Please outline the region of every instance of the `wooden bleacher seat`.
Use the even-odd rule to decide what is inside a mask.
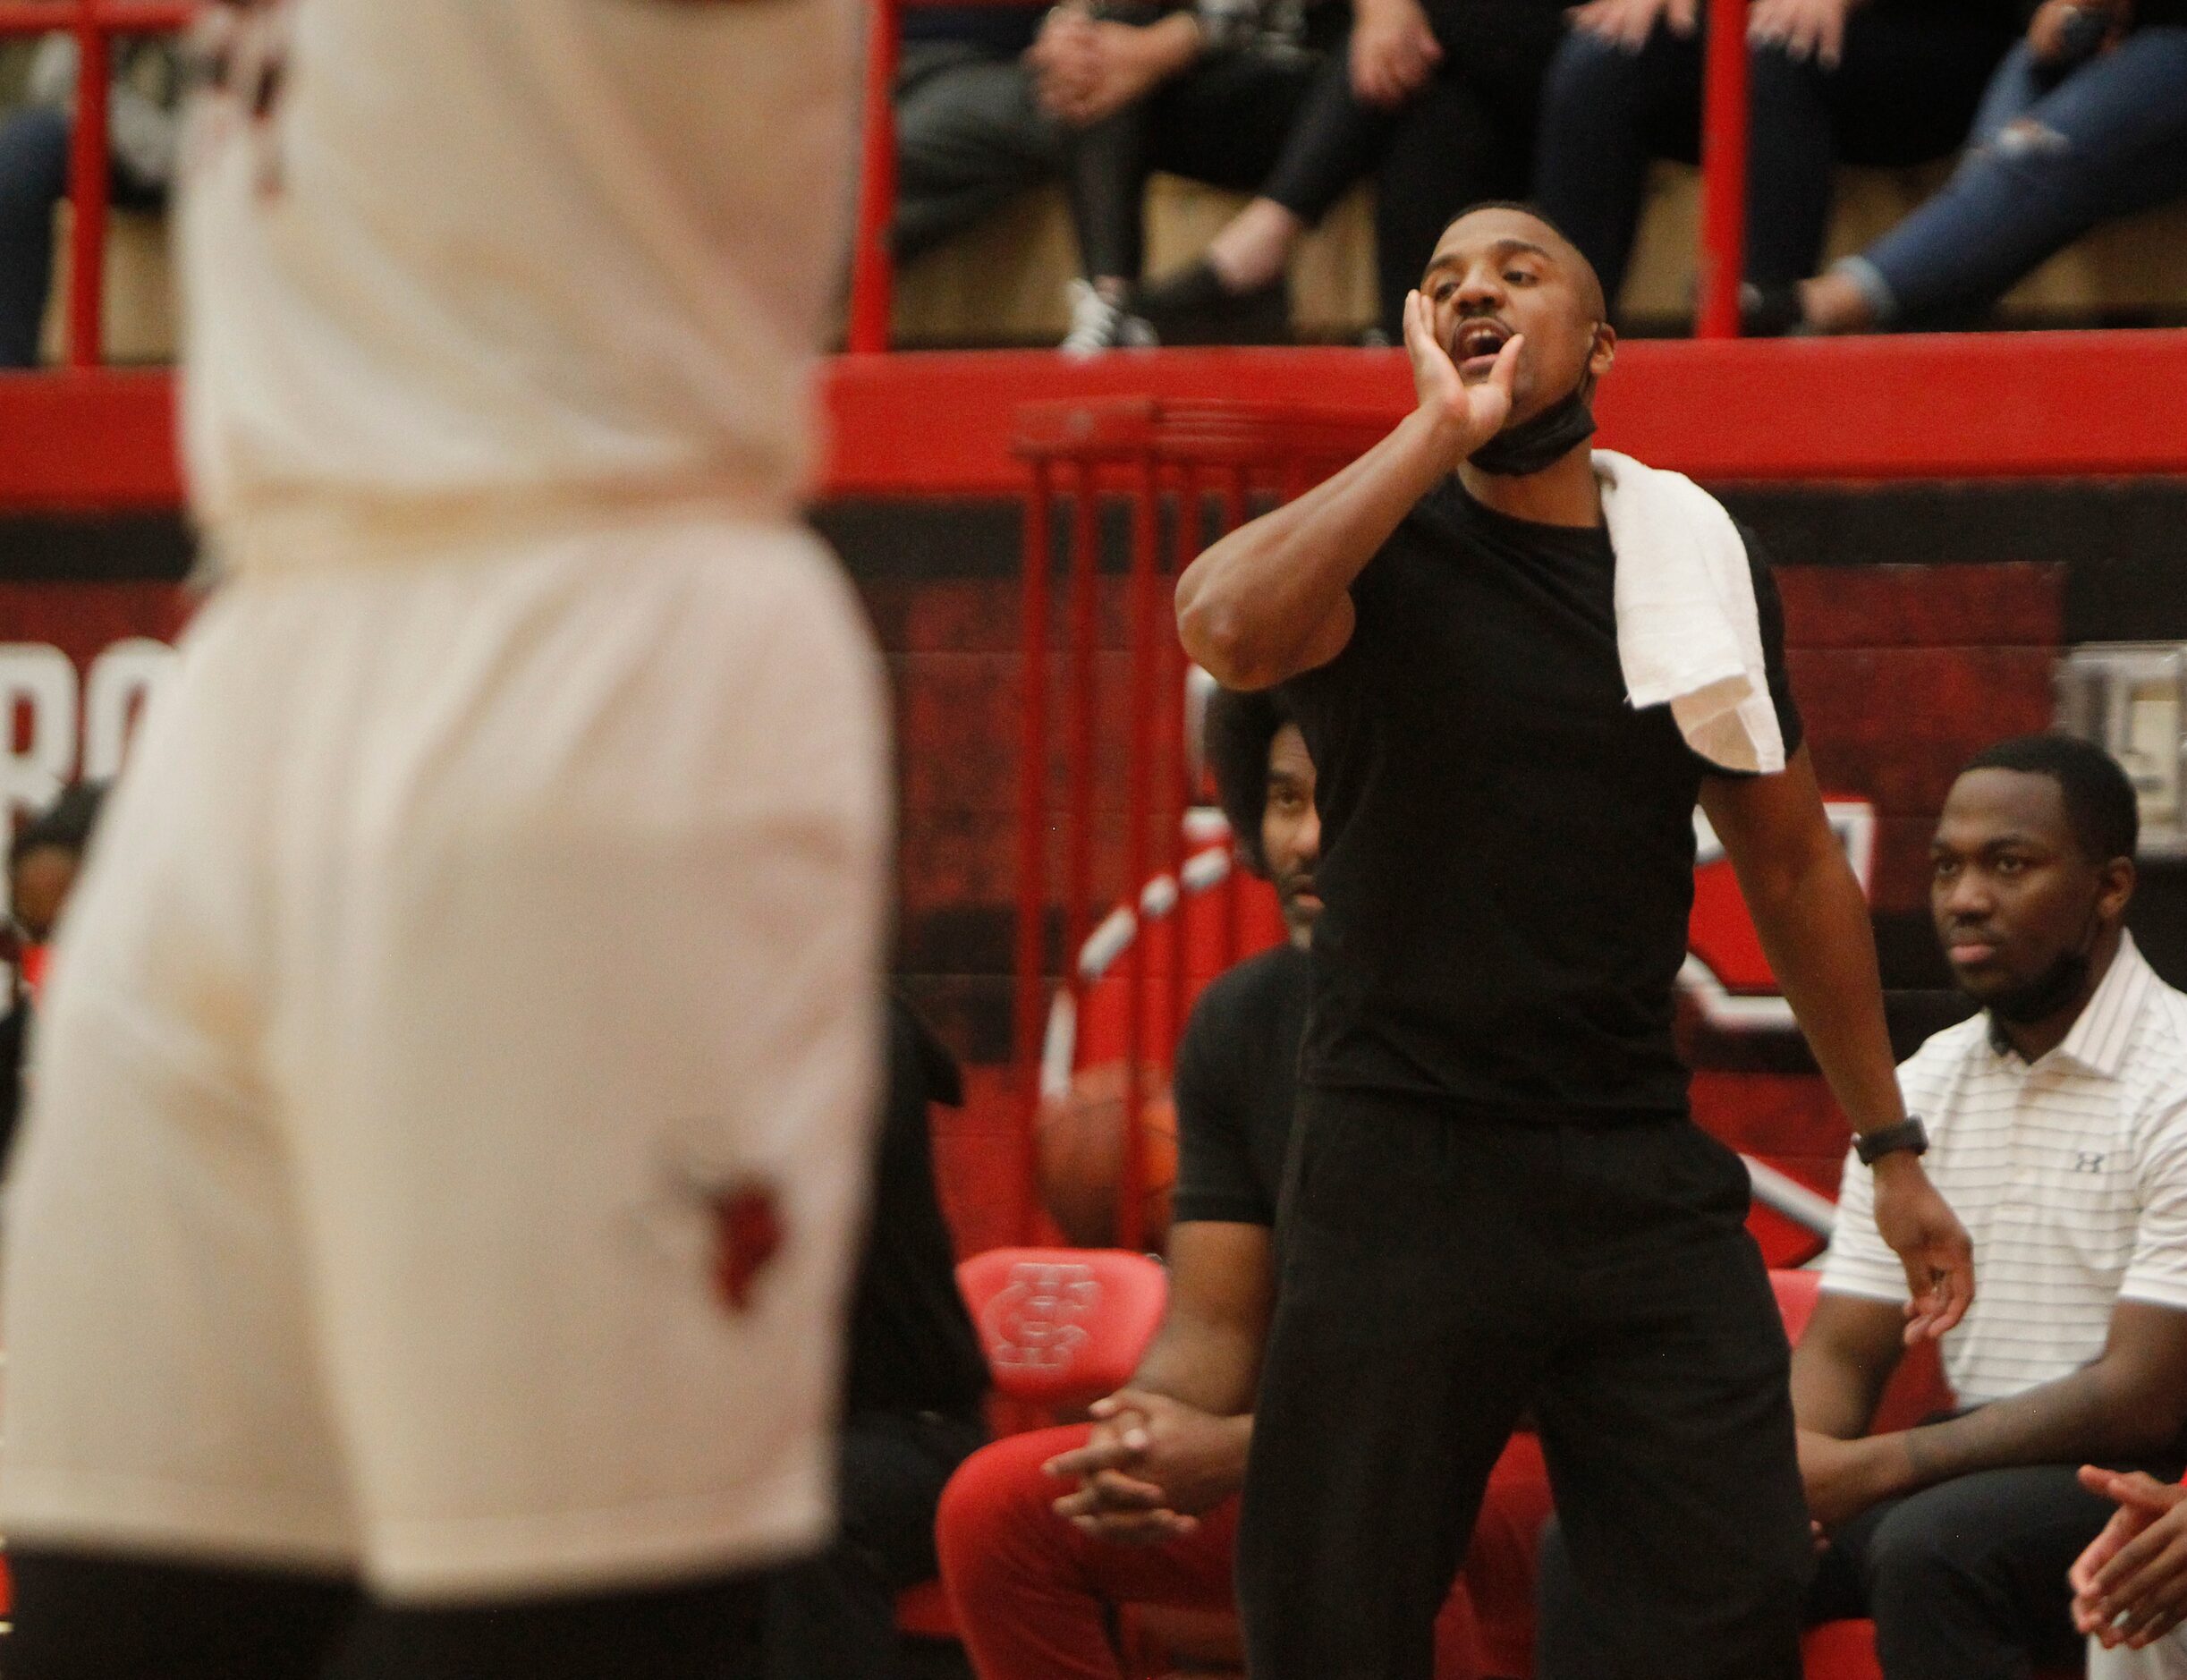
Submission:
[[[1051,187],[1029,194],[968,233],[906,266],[900,276],[894,315],[895,343],[904,348],[1057,343],[1068,327],[1064,286],[1075,269],[1075,243],[1062,189]],[[2004,326],[2187,318],[2187,202],[2106,225],[2042,267],[2005,298],[1999,318]],[[1293,271],[1293,333],[1306,342],[1349,342],[1372,323],[1375,309],[1371,197],[1364,187],[1349,194],[1303,245]],[[113,215],[105,261],[107,361],[153,363],[172,359],[177,336],[165,220],[157,215],[121,212]],[[1697,170],[1665,164],[1656,168],[1623,307],[1630,322],[1672,328],[1689,314],[1699,201]],[[1860,248],[1920,202],[1947,173],[1941,164],[1919,170],[1843,169],[1828,248],[1832,256]],[[1148,212],[1149,272],[1159,273],[1189,259],[1243,200],[1237,195],[1173,176],[1156,178]],[[63,355],[69,207],[58,211],[55,282],[42,342],[47,361]]]
[[[1068,330],[1064,286],[1075,270],[1076,250],[1063,191],[1051,186],[1027,195],[986,223],[906,266],[900,276],[894,317],[895,342],[907,349],[960,344],[1054,344]],[[2187,318],[2187,202],[2104,226],[2046,264],[2009,293],[1999,311],[2000,324],[2026,326]],[[1307,341],[1349,341],[1371,324],[1375,308],[1371,200],[1364,187],[1349,194],[1302,248],[1293,271],[1293,334]],[[1623,306],[1625,319],[1657,329],[1674,329],[1690,317],[1699,210],[1699,171],[1668,164],[1657,166]],[[1859,249],[1920,203],[1949,172],[1941,165],[1912,170],[1841,169],[1827,251],[1832,257]],[[1157,176],[1148,204],[1149,272],[1157,274],[1190,259],[1244,199],[1175,177]]]

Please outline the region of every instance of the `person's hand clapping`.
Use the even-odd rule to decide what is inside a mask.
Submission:
[[[1643,48],[1659,21],[1682,38],[1693,36],[1698,23],[1697,0],[1589,0],[1567,13],[1569,24],[1634,55]]]
[[[1416,290],[1408,294],[1404,316],[1404,335],[1415,382],[1418,408],[1449,436],[1452,468],[1498,432],[1510,415],[1522,335],[1513,335],[1500,347],[1488,375],[1468,385],[1447,348],[1436,335],[1434,310],[1423,293]]]

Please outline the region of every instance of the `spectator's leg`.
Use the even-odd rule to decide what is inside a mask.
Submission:
[[[1754,118],[1750,138],[1749,185],[1744,279],[1757,285],[1779,288],[1813,273],[1819,263],[1827,226],[1835,155],[1827,72],[1810,59],[1796,59],[1781,47],[1760,47],[1750,52],[1750,106]]]
[[[941,1571],[963,1643],[982,1680],[1120,1680],[1122,1670],[1108,1634],[1111,1607],[1137,1601],[1215,1609],[1231,1606],[1234,1499],[1205,1513],[1193,1534],[1157,1546],[1120,1546],[1087,1537],[1053,1511],[1052,1503],[1070,1488],[1041,1472],[1047,1459],[1084,1444],[1089,1431],[1081,1426],[1009,1437],[971,1455],[945,1489],[936,1521]]]
[[[1874,1527],[1860,1565],[1877,1632],[1878,1657],[1887,1680],[2024,1680],[2033,1666],[2072,1662],[2083,1642],[2071,1626],[2066,1569],[2102,1528],[2115,1506],[2080,1487],[2073,1466],[2039,1466],[1977,1472],[1903,1499]]]
[[[1878,320],[1913,318],[1993,301],[2030,269],[2104,218],[2131,213],[2187,193],[2187,27],[2157,27],[2137,30],[2115,49],[2070,76],[2015,116],[1967,157],[1944,189],[1878,241],[1827,277],[1853,281]],[[2017,61],[2009,61],[2002,75],[2015,74]]]
[[[1402,340],[1404,296],[1418,284],[1442,232],[1465,206],[1485,199],[1525,198],[1532,183],[1533,148],[1544,77],[1563,38],[1562,13],[1555,6],[1441,0],[1428,13],[1445,61],[1428,87],[1400,112],[1377,178],[1376,225],[1378,297],[1382,328],[1394,344]]]
[[[990,214],[1016,194],[1061,174],[1066,154],[1063,128],[1038,106],[1029,73],[1018,59],[996,59],[978,47],[952,43],[908,43],[895,88],[898,197],[891,236],[896,253],[909,258]]]
[[[888,1680],[896,1673],[895,1596],[907,1587],[934,1577],[937,1569],[934,1535],[937,1508],[946,1481],[981,1438],[976,1425],[892,1414],[859,1414],[846,1423],[841,1447],[839,1538],[828,1552],[777,1571],[767,1582],[762,1640],[765,1680],[808,1680],[818,1675],[835,1680]]]
[[[66,191],[70,124],[64,112],[33,107],[0,119],[0,367],[26,368],[37,365],[39,334],[47,301],[52,274],[54,212]]]
[[[1660,25],[1637,55],[1576,28],[1568,34],[1553,60],[1544,90],[1537,157],[1536,197],[1547,215],[1569,235],[1595,267],[1615,310],[1638,226],[1651,157],[1659,155],[1691,157],[1697,148],[1701,75],[1700,35],[1683,38]]]
[[[1274,165],[1261,187],[1261,196],[1283,207],[1305,227],[1317,225],[1345,191],[1377,165],[1395,129],[1399,114],[1365,103],[1352,91],[1349,64],[1349,33],[1332,40],[1296,109]]]
[[[1860,165],[1901,167],[1950,156],[1965,142],[1996,72],[2015,38],[2008,19],[1979,8],[1856,6],[1847,19],[1841,64],[1823,83],[1830,106],[1838,161]]]
[[[1083,275],[1107,296],[1117,297],[1140,275],[1143,260],[1145,191],[1153,170],[1154,114],[1144,99],[1073,132],[1068,138],[1067,179]]]
[[[1157,101],[1155,168],[1256,195],[1216,236],[1199,266],[1232,296],[1268,286],[1280,278],[1297,240],[1336,197],[1349,179],[1364,170],[1378,139],[1372,115],[1352,105],[1342,70],[1341,36],[1335,52],[1308,56],[1244,50],[1210,62],[1169,85]],[[1189,284],[1169,301],[1201,306],[1210,301]],[[1162,289],[1175,294],[1178,280],[1171,278]]]

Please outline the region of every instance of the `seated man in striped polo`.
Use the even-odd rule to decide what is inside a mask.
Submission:
[[[1810,1509],[1827,1537],[1810,1606],[1817,1619],[1872,1616],[1886,1680],[2001,1680],[2080,1656],[2066,1571],[2115,1508],[2075,1477],[2083,1461],[2178,1477],[2187,1413],[2187,997],[2158,980],[2122,926],[2135,884],[2136,794],[2119,766],[2094,745],[2058,735],[2006,741],[1975,756],[1953,785],[1932,842],[1931,913],[1956,981],[1982,1013],[1930,1039],[1900,1070],[1905,1102],[1926,1123],[1930,1175],[1971,1233],[1980,1291],[1963,1321],[1943,1339],[1943,1359],[1962,1410],[1948,1419],[1903,1431],[1865,1435],[1879,1391],[1902,1353],[1903,1268],[1876,1234],[1865,1172],[1848,1171],[1819,1303],[1791,1366],[1801,1464]]]

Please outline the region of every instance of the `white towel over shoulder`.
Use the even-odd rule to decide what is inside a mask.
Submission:
[[[1768,685],[1752,578],[1743,540],[1727,512],[1717,500],[1681,473],[1657,470],[1615,452],[1598,450],[1591,454],[1615,563],[1614,598],[1620,660],[1631,702],[1637,708],[1667,703],[1689,746],[1708,761],[1726,770],[1772,774],[1784,768],[1784,745]]]

